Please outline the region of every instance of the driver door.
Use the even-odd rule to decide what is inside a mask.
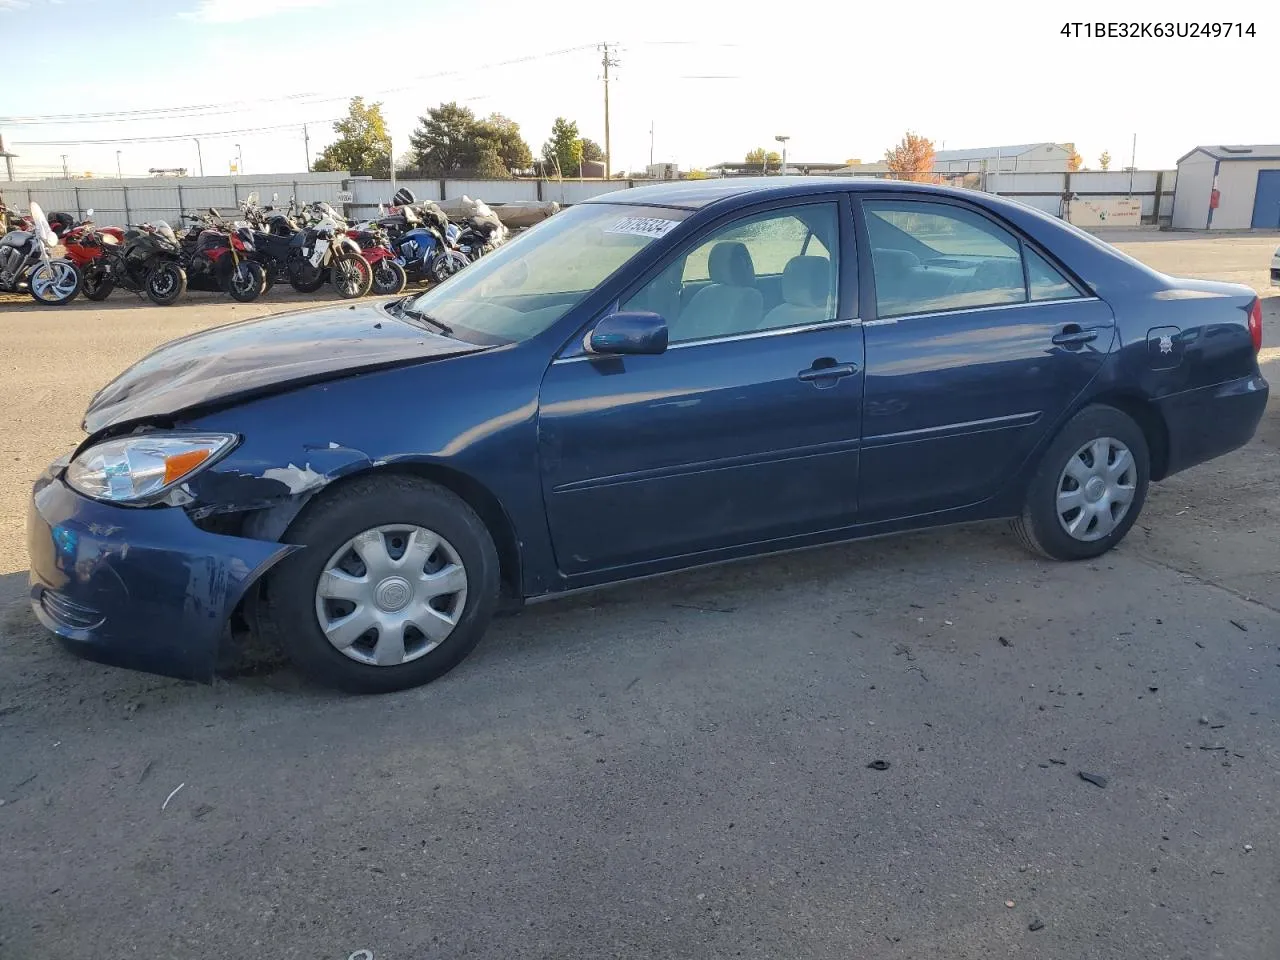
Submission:
[[[620,308],[661,312],[668,322],[670,345],[662,355],[614,357],[587,356],[575,340],[547,371],[541,388],[539,423],[542,487],[559,570],[580,582],[640,574],[714,558],[716,553],[852,525],[856,513],[863,354],[862,329],[856,318],[855,255],[846,199],[832,195],[815,202],[774,204],[705,228],[623,302]]]

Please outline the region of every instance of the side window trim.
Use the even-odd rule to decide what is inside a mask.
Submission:
[[[859,310],[864,326],[892,325],[902,320],[993,310],[1001,310],[1099,299],[1051,254],[1013,225],[978,206],[954,197],[881,190],[849,194],[858,246],[868,254],[858,262],[859,294]],[[876,201],[930,203],[952,207],[978,216],[1002,231],[1017,243],[1023,278],[1024,301],[1014,303],[999,303],[973,307],[960,307],[921,311],[884,317],[880,316],[875,287],[874,266],[864,203]],[[1052,300],[1032,300],[1026,254],[1028,249],[1036,253],[1076,291],[1077,296]]]

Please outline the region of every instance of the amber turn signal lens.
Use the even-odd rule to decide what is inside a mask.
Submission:
[[[167,485],[188,474],[211,456],[211,450],[199,449],[184,452],[166,457],[165,462],[164,484]]]

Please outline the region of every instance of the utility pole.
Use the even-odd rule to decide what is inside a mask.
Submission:
[[[61,154],[63,179],[69,179],[67,160],[68,160],[68,154]]]
[[[304,147],[306,162],[305,170],[309,173],[311,171],[309,152],[309,134],[307,125],[303,124],[304,138]]]
[[[391,204],[394,205],[394,196],[397,191],[396,182],[395,160],[394,151],[394,141],[388,126],[387,131],[387,136],[389,144],[389,174],[391,198]],[[441,200],[445,199],[442,195]]]
[[[6,167],[7,179],[11,183],[13,180],[13,172],[12,159],[15,155],[5,150],[2,134],[0,136],[0,157],[4,158]]]
[[[654,164],[654,123],[651,119],[650,140],[649,165],[651,168]]]
[[[121,169],[121,157],[122,151],[117,149],[116,153],[117,163],[117,171],[118,179],[123,179]]]
[[[199,138],[193,138],[194,141],[197,148],[199,171],[199,176],[204,177],[202,155]]]
[[[610,43],[604,42],[601,46],[603,53],[602,61],[604,92],[604,131],[605,143],[604,147],[606,180],[611,178],[611,148],[609,98],[609,66],[618,66],[620,61],[610,56]]]
[[[1130,179],[1129,194],[1132,198],[1134,181],[1134,175],[1136,167],[1136,141],[1137,137],[1136,132],[1133,136],[1130,170]],[[1157,220],[1158,218],[1158,210],[1157,212]]]

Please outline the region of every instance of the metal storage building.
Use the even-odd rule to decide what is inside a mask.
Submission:
[[[934,172],[1066,172],[1069,168],[1072,145],[1047,142],[1039,143],[938,151],[934,154]]]
[[[1183,229],[1280,229],[1280,144],[1267,145],[1236,145],[1198,146],[1177,161],[1178,173],[1175,191],[1173,227]]]

